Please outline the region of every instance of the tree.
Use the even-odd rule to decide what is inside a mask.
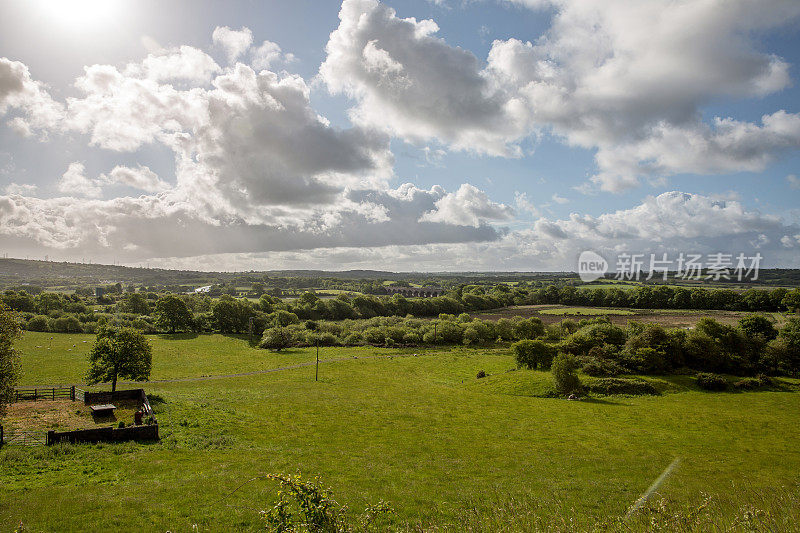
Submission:
[[[552,361],[552,372],[555,389],[559,394],[564,395],[572,394],[581,390],[581,382],[577,375],[578,362],[574,356],[567,354],[560,354]]]
[[[157,324],[161,327],[167,327],[172,334],[179,330],[187,329],[191,325],[193,316],[191,312],[184,301],[176,296],[172,295],[166,295],[158,300],[155,307],[155,313]]]
[[[278,326],[266,330],[264,334],[260,345],[261,347],[278,351],[290,347],[294,341],[292,333],[288,328]]]
[[[0,414],[4,413],[5,405],[11,402],[14,389],[18,376],[18,353],[13,347],[13,343],[21,335],[21,329],[17,315],[4,304],[0,303]]]
[[[129,293],[124,298],[121,306],[124,312],[143,315],[149,314],[150,310],[149,302],[143,293]]]
[[[96,340],[89,354],[89,360],[90,366],[87,378],[89,384],[112,382],[112,392],[116,391],[116,383],[119,378],[137,381],[145,381],[149,379],[152,362],[152,348],[143,334],[132,328],[103,328],[98,332]]]
[[[795,289],[786,293],[781,302],[783,306],[787,308],[787,309],[796,313],[800,312],[800,289]]]
[[[235,299],[229,296],[222,296],[212,307],[212,317],[221,333],[244,333],[248,331],[250,318],[255,316],[255,311],[247,300]]]
[[[550,367],[556,352],[556,348],[540,340],[522,340],[512,345],[518,367],[526,367],[530,369],[534,369],[539,368],[545,370]]]

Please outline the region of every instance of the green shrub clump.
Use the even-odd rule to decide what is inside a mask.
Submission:
[[[567,395],[581,392],[582,388],[581,382],[577,375],[578,363],[575,357],[569,354],[560,354],[553,360],[551,368],[555,389],[558,394],[563,395]]]
[[[549,368],[557,351],[555,347],[540,340],[522,340],[512,345],[512,349],[515,355],[516,362],[518,367],[526,367],[530,369],[535,369],[537,368],[545,370]]]
[[[711,373],[698,373],[696,376],[698,386],[702,389],[712,391],[725,391],[728,387],[727,381],[722,375]]]
[[[625,378],[612,378],[600,378],[593,381],[588,385],[589,390],[594,393],[606,395],[622,394],[633,395],[658,395],[656,388],[649,382],[637,379]]]

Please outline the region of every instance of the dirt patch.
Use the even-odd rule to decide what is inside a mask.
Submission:
[[[8,406],[8,411],[2,422],[7,431],[45,431],[49,430],[64,431],[83,429],[91,429],[111,425],[117,426],[121,421],[128,425],[134,424],[134,413],[142,406],[138,400],[124,400],[113,402],[117,408],[112,415],[100,416],[93,416],[90,406],[85,405],[81,402],[68,400],[15,402]]]

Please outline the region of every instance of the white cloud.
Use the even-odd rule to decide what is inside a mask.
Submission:
[[[229,63],[233,63],[251,47],[253,40],[253,36],[251,30],[245,26],[239,30],[234,30],[226,26],[215,28],[212,37],[213,42],[225,51]]]
[[[447,193],[435,202],[435,209],[424,214],[420,219],[421,221],[440,222],[450,224],[478,227],[492,220],[508,220],[514,215],[513,211],[509,206],[491,201],[485,192],[469,184],[462,184],[458,190],[452,193]]]
[[[30,136],[37,132],[45,137],[47,130],[57,127],[63,116],[63,105],[54,101],[49,94],[43,84],[31,78],[28,67],[19,61],[12,61],[5,57],[0,57],[0,116],[15,110],[19,111],[22,115],[14,117],[9,121],[9,125],[23,136]]]
[[[779,111],[773,114],[763,116],[761,125],[727,119],[716,119],[713,126],[697,123],[682,128],[661,123],[653,128],[649,136],[638,141],[614,146],[601,147],[596,158],[603,171],[591,179],[603,189],[616,192],[637,185],[640,177],[666,176],[678,173],[713,174],[747,171],[754,172],[763,170],[780,154],[800,147],[800,115]]]
[[[340,13],[340,25],[331,35],[326,47],[327,58],[320,68],[320,76],[331,92],[348,94],[359,102],[351,112],[353,120],[362,125],[381,129],[414,142],[438,139],[458,149],[497,155],[518,155],[520,150],[512,144],[528,133],[524,125],[527,112],[494,90],[480,71],[478,59],[466,50],[451,47],[435,36],[438,26],[432,21],[397,17],[393,9],[374,0],[344,0]]]
[[[280,46],[276,43],[271,41],[265,40],[260,46],[251,50],[251,67],[257,71],[270,69],[275,62],[291,63],[297,60],[293,53],[283,53]]]
[[[793,124],[798,116],[781,110],[764,117],[761,125],[716,117],[709,126],[700,120],[702,106],[719,98],[761,97],[790,85],[788,62],[761,50],[753,36],[791,23],[800,16],[800,4],[776,0],[754,3],[744,0],[724,2],[610,0],[601,4],[579,0],[517,0],[521,6],[553,9],[552,26],[534,43],[511,39],[493,42],[485,68],[470,52],[449,45],[434,35],[438,29],[434,21],[398,18],[394,10],[373,0],[345,0],[342,5],[339,28],[331,34],[320,76],[332,93],[345,93],[358,102],[351,111],[352,119],[414,142],[437,140],[457,149],[504,156],[521,154],[519,143],[528,136],[548,130],[572,145],[597,150],[598,173],[592,180],[604,190],[617,191],[637,185],[641,178],[656,180],[679,172],[726,173],[736,170],[757,171],[799,142]]]
[[[528,198],[527,193],[515,191],[515,205],[518,211],[527,212],[534,216],[540,216],[540,213],[533,202]]]
[[[184,45],[172,50],[161,50],[151,53],[139,64],[129,64],[126,70],[126,74],[134,76],[142,76],[157,81],[181,80],[197,83],[207,83],[213,75],[221,70],[219,66],[208,54],[196,48]]]
[[[553,194],[552,196],[552,200],[557,203],[562,205],[570,202],[567,198],[559,196],[558,194]]]
[[[790,187],[790,188],[795,189],[800,189],[800,178],[798,178],[798,176],[794,174],[791,174],[786,176],[786,180]]]
[[[58,190],[70,196],[78,197],[97,198],[102,195],[102,187],[95,181],[85,176],[85,166],[79,162],[74,162],[69,165],[67,170],[62,176],[58,184]]]
[[[25,184],[11,183],[6,186],[4,190],[7,195],[20,195],[27,196],[35,193],[38,189],[37,185],[29,184]]]
[[[140,166],[133,168],[122,166],[116,166],[107,174],[103,174],[98,178],[98,182],[106,184],[118,184],[132,187],[147,192],[159,192],[169,189],[169,185],[158,177],[158,175],[146,166]]]

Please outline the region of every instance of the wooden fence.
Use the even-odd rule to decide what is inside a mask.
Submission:
[[[115,442],[131,440],[159,440],[158,423],[144,389],[125,390],[113,392],[86,392],[73,386],[69,387],[29,388],[16,389],[15,401],[67,399],[83,401],[87,405],[102,403],[110,403],[121,400],[139,400],[145,417],[143,425],[117,428],[107,427],[62,432],[50,431],[7,431],[3,435],[3,426],[0,424],[0,445],[11,444],[31,446],[38,445],[51,445],[60,442],[70,442],[75,443],[111,441]]]
[[[15,389],[13,400],[14,402],[29,401],[67,399],[74,401],[78,400],[83,401],[84,397],[84,390],[77,388],[73,385],[68,387],[64,386],[55,387],[27,388],[19,388]]]
[[[9,431],[4,433],[2,425],[0,427],[0,446],[5,445],[13,445],[34,446],[45,445],[47,442],[47,433],[40,431]]]

